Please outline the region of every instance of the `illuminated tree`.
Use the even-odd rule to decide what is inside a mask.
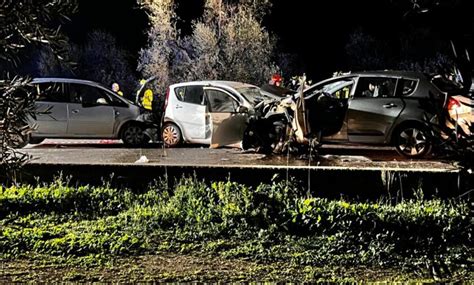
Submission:
[[[240,81],[258,84],[264,83],[277,68],[271,60],[274,50],[274,43],[267,32],[262,26],[262,17],[269,4],[269,0],[249,0],[233,1],[211,0],[206,1],[204,16],[193,24],[193,30],[191,36],[181,36],[176,27],[177,16],[174,10],[174,2],[170,0],[150,0],[141,2],[149,13],[151,27],[148,33],[149,39],[149,46],[141,51],[138,69],[147,77],[156,75],[159,89],[162,93],[168,85],[176,82],[192,80],[209,80],[216,79]]]

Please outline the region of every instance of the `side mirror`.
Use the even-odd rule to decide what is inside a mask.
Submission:
[[[248,113],[249,109],[247,107],[243,106],[239,106],[237,112],[240,113]]]

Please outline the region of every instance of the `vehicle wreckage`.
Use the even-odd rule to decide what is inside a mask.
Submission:
[[[242,146],[244,150],[252,149],[265,153],[307,152],[315,149],[323,143],[345,143],[387,145],[393,145],[400,154],[412,158],[422,157],[430,153],[433,147],[433,125],[440,125],[458,129],[465,135],[471,136],[474,123],[474,100],[466,94],[462,95],[463,85],[436,76],[413,72],[389,71],[375,71],[340,75],[317,83],[307,88],[303,84],[299,92],[278,100],[265,100],[255,105],[253,114],[249,116],[248,125],[243,135]]]

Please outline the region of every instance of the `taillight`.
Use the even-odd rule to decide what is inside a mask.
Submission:
[[[449,112],[454,111],[452,112],[457,111],[457,109],[461,107],[461,105],[459,101],[453,98],[449,98],[447,106],[447,108]]]
[[[166,110],[168,103],[170,93],[170,89],[168,86],[165,99],[164,107],[163,111],[167,111]]]

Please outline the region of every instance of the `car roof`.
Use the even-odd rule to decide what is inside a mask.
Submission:
[[[421,72],[410,71],[392,70],[380,70],[376,71],[368,71],[356,72],[348,74],[348,76],[386,76],[405,77],[426,78],[425,74]]]
[[[58,78],[50,77],[46,77],[44,78],[34,78],[32,81],[32,83],[47,83],[51,82],[68,83],[85,84],[89,85],[102,86],[103,88],[103,85],[97,82],[92,81],[88,80],[75,79],[71,78]]]
[[[380,70],[376,71],[365,71],[345,73],[344,74],[328,78],[321,81],[315,83],[305,88],[304,92],[318,85],[333,81],[337,81],[338,79],[342,79],[346,78],[349,79],[355,77],[372,77],[370,76],[377,77],[402,77],[416,79],[420,79],[427,78],[425,74],[421,72],[406,71],[394,70]]]
[[[207,85],[219,87],[229,87],[234,89],[245,88],[254,87],[258,88],[257,86],[250,84],[241,82],[229,81],[211,80],[208,80],[204,81],[195,81],[173,84],[174,87],[180,86],[199,85]]]

